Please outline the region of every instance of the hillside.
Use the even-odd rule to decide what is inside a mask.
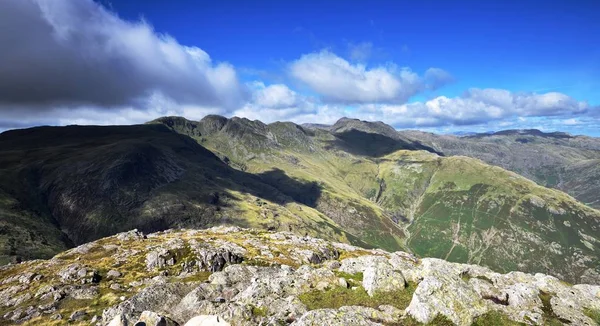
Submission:
[[[490,134],[477,134],[464,137],[459,137],[447,135],[438,135],[415,131],[402,131],[398,133],[408,139],[417,139],[447,156],[454,155],[462,155],[480,159],[490,164],[502,167],[524,176],[544,186],[555,188],[563,191],[594,208],[600,208],[600,167],[598,163],[600,159],[600,139],[583,136],[574,136],[560,132],[546,133],[534,129],[532,130],[508,130]]]
[[[570,285],[552,276],[517,272],[502,274],[481,266],[450,263],[441,259],[419,258],[407,253],[371,250],[285,232],[273,232],[226,227],[218,227],[204,230],[172,230],[146,235],[136,230],[97,240],[59,254],[50,260],[40,260],[2,267],[0,271],[0,323],[30,325],[134,325],[185,325],[189,326],[206,325],[341,325],[461,325],[597,325],[600,320],[600,287],[592,285]]]
[[[562,192],[542,187],[516,174],[468,157],[438,155],[438,150],[422,141],[398,135],[386,124],[343,119],[328,129],[303,127],[289,122],[264,123],[241,118],[208,116],[198,122],[176,117],[164,117],[146,125],[107,127],[77,126],[36,128],[6,132],[0,135],[0,195],[0,246],[2,263],[34,258],[47,258],[62,250],[136,227],[146,233],[172,228],[201,228],[223,224],[269,230],[292,231],[369,248],[410,251],[418,255],[441,258],[456,262],[481,264],[503,272],[514,270],[551,274],[571,282],[600,283],[599,251],[600,212],[584,205]]]
[[[287,230],[301,229],[309,234],[366,245],[348,233],[322,214],[308,206],[298,204],[295,199],[264,182],[262,178],[281,178],[299,192],[309,188],[312,194],[318,192],[318,184],[299,183],[281,174],[253,175],[231,168],[212,153],[188,137],[177,134],[160,125],[141,125],[112,127],[43,127],[5,132],[0,135],[0,241],[0,263],[22,259],[47,258],[67,248],[133,228],[149,232],[175,227],[200,227],[228,223],[257,228]]]
[[[191,136],[235,166],[251,173],[263,173],[276,169],[297,180],[320,183],[322,192],[314,207],[331,218],[346,230],[380,247],[394,250],[405,248],[419,255],[442,258],[457,262],[482,264],[504,272],[515,270],[550,273],[570,281],[600,282],[600,267],[597,263],[600,246],[600,212],[583,205],[564,193],[539,186],[518,175],[475,159],[461,156],[439,156],[438,150],[413,137],[401,136],[390,127],[382,123],[365,122],[354,119],[342,119],[328,129],[306,128],[289,123],[264,124],[258,121],[220,118],[222,129],[209,129],[204,126],[217,118],[210,116],[198,122],[184,122],[198,126],[187,130],[206,130],[195,136],[179,126],[185,119],[166,117],[152,122],[171,125],[174,130]],[[391,224],[402,229],[402,239],[372,234]],[[341,203],[355,208],[342,215],[330,209]],[[274,187],[287,188],[279,182],[273,182]],[[266,142],[269,146],[257,147]]]

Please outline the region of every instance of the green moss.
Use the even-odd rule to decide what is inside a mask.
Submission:
[[[522,323],[516,322],[510,319],[502,313],[496,311],[492,311],[487,313],[476,318],[472,326],[514,326],[525,325]]]
[[[405,309],[410,303],[416,285],[411,283],[405,289],[391,292],[376,292],[373,297],[369,296],[363,287],[358,287],[351,289],[340,287],[336,287],[322,291],[316,290],[304,293],[299,296],[300,301],[304,303],[309,310],[328,308],[336,309],[345,306],[355,305],[376,308],[381,305],[391,305],[399,309]]]
[[[260,307],[252,306],[251,311],[251,312],[253,316],[262,317],[266,317],[267,315],[267,309],[264,307]]]
[[[584,308],[584,314],[590,318],[596,323],[599,325],[600,325],[600,310],[598,310],[586,308],[585,310]]]
[[[196,272],[191,275],[181,278],[175,278],[171,281],[176,282],[203,282],[207,281],[209,277],[212,273],[207,271],[198,271],[200,272]]]
[[[551,304],[551,300],[554,295],[553,293],[544,292],[540,290],[539,297],[542,302],[543,306],[542,308],[543,314],[546,324],[552,326],[557,325],[570,324],[570,321],[563,319],[556,315],[553,309]]]

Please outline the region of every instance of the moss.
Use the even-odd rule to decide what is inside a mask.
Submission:
[[[323,291],[315,290],[301,294],[298,298],[306,305],[309,310],[328,308],[336,309],[345,306],[350,306],[355,305],[376,308],[381,305],[391,305],[399,309],[404,309],[409,305],[416,285],[411,283],[405,289],[396,291],[386,292],[376,292],[373,297],[369,296],[363,287],[358,287],[351,289],[340,287],[336,287]]]
[[[600,310],[586,308],[585,310],[584,308],[584,314],[593,320],[596,324],[600,325]]]
[[[539,295],[538,295],[543,304],[542,308],[543,314],[546,324],[552,326],[557,325],[570,324],[570,320],[563,319],[556,315],[552,307],[551,302],[552,296],[553,298],[555,294],[542,291],[540,291]]]
[[[487,313],[476,318],[472,326],[514,326],[525,325],[522,323],[516,322],[510,319],[502,313],[496,311],[492,311]]]
[[[273,266],[273,262],[270,262],[266,260],[258,258],[251,258],[253,259],[246,260],[242,263],[244,264],[252,266],[263,267],[269,267]]]
[[[466,272],[462,272],[460,276],[463,281],[468,282],[470,279],[475,278],[486,281],[487,282],[491,284],[493,284],[493,281],[489,278],[483,275],[481,275],[473,276]]]
[[[207,281],[209,277],[212,273],[207,271],[200,271],[187,276],[180,278],[175,278],[171,281],[176,282],[203,282]]]
[[[339,277],[344,278],[350,287],[357,287],[362,286],[363,275],[364,274],[360,272],[353,274],[351,274],[343,272],[338,271],[334,271],[334,274]]]
[[[252,306],[251,308],[251,312],[253,316],[260,317],[266,317],[267,315],[267,309],[264,307],[260,307]]]

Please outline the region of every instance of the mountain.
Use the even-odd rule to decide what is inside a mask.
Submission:
[[[0,136],[0,259],[5,263],[11,260],[50,257],[61,250],[132,228],[148,231],[154,231],[174,227],[201,227],[224,223],[233,223],[244,226],[290,230],[300,228],[310,234],[367,245],[346,232],[322,214],[308,206],[296,204],[296,200],[262,180],[277,178],[294,189],[293,195],[308,193],[313,196],[319,193],[319,185],[312,183],[301,183],[275,171],[263,174],[250,174],[231,168],[211,152],[188,137],[174,132],[162,125],[140,125],[134,126],[94,127],[90,126],[44,127],[4,132]]]
[[[251,173],[261,173],[277,169],[297,180],[320,183],[322,191],[314,207],[351,233],[376,246],[392,250],[407,249],[419,255],[443,258],[453,261],[482,264],[501,271],[517,270],[550,273],[572,281],[599,282],[600,268],[596,263],[599,248],[600,212],[583,205],[565,193],[540,186],[521,176],[498,167],[488,165],[477,159],[461,156],[441,156],[436,143],[407,134],[400,133],[382,123],[343,118],[326,130],[319,128],[305,128],[289,123],[266,124],[241,118],[223,119],[222,129],[212,129],[199,136],[187,133],[235,166]],[[387,238],[376,231],[395,226],[403,231]],[[203,126],[216,118],[208,117],[196,123],[196,130],[207,130]],[[151,122],[177,126],[169,116]],[[335,211],[331,208],[349,206],[353,209]],[[173,127],[175,131],[186,133],[181,128]],[[281,187],[276,181],[272,186]]]
[[[561,191],[545,188],[519,175],[474,158],[449,155],[435,143],[417,133],[401,133],[382,123],[343,119],[326,129],[281,122],[267,124],[238,117],[228,118],[211,115],[199,121],[190,121],[180,117],[163,117],[143,125],[110,127],[46,127],[12,131],[0,134],[0,194],[1,248],[4,261],[46,257],[70,247],[133,228],[148,232],[174,228],[198,228],[226,224],[262,229],[298,232],[331,240],[394,251],[401,250],[461,263],[476,263],[504,272],[516,270],[551,274],[571,282],[600,283],[599,255],[600,249],[600,212],[581,203]],[[591,165],[574,170],[592,169],[596,167]]]
[[[222,226],[201,230],[180,229],[148,234],[135,230],[100,239],[58,254],[50,260],[36,260],[0,268],[0,323],[30,325],[167,325],[171,326],[226,325],[286,325],[299,326],[322,325],[340,326],[353,325],[459,325],[597,325],[600,321],[600,286],[583,284],[571,285],[550,275],[513,272],[502,274],[481,266],[453,263],[433,258],[418,258],[408,253],[367,249],[286,232],[273,232]]]
[[[454,155],[462,155],[481,159],[487,163],[505,168],[524,176],[544,186],[559,189],[571,195],[590,206],[596,208],[600,208],[600,163],[600,139],[586,136],[574,136],[560,132],[545,133],[534,129],[528,130],[507,130],[489,134],[485,133],[462,137],[458,137],[447,135],[438,135],[415,131],[401,131],[400,134],[409,139],[418,140],[447,156]]]

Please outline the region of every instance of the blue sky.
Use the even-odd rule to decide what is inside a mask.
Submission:
[[[537,128],[600,136],[600,25],[598,1],[549,1],[542,5],[537,1],[204,1],[60,0],[49,4],[39,0],[22,0],[32,8],[17,8],[17,0],[6,0],[4,12],[35,13],[24,17],[31,19],[39,12],[44,25],[50,25],[49,36],[56,39],[57,56],[64,55],[64,47],[69,47],[69,58],[81,59],[83,68],[92,58],[98,68],[98,78],[91,70],[90,85],[107,80],[106,71],[115,71],[116,84],[126,74],[137,88],[127,92],[40,97],[53,105],[40,105],[62,117],[57,120],[21,119],[18,113],[6,114],[4,129],[17,119],[24,124],[109,123],[141,122],[165,114],[179,114],[195,120],[208,113],[245,116],[267,122],[278,120],[331,123],[345,115],[386,122],[399,129],[414,128],[439,132],[496,130],[511,128]],[[173,67],[174,52],[203,62],[200,66],[180,61]],[[171,76],[142,65],[146,61],[171,69]],[[60,16],[59,10],[72,13],[64,22],[51,18]],[[20,111],[39,112],[19,102]],[[124,44],[118,51],[106,44]],[[89,58],[89,49],[103,49]],[[140,37],[126,38],[122,36],[140,32]],[[34,39],[41,31],[22,36]],[[180,81],[171,79],[177,74],[184,76]],[[96,17],[88,27],[89,17]],[[150,77],[156,82],[142,82]],[[130,90],[125,85],[117,90]]]
[[[372,46],[368,64],[375,65],[389,61],[422,72],[430,67],[440,67],[455,76],[457,82],[439,93],[454,97],[470,87],[507,89],[514,91],[558,90],[572,96],[583,97],[595,105],[600,103],[600,1],[549,1],[542,5],[536,1],[347,1],[343,4],[338,1],[263,1],[256,3],[245,1],[219,1],[215,2],[181,1],[171,4],[167,1],[114,1],[102,1],[124,18],[131,20],[146,18],[157,31],[175,36],[182,44],[197,45],[217,59],[228,61],[237,67],[262,70],[276,74],[273,83],[284,77],[280,72],[286,63],[296,59],[302,54],[328,49],[341,56],[350,57],[351,47],[366,43]]]

